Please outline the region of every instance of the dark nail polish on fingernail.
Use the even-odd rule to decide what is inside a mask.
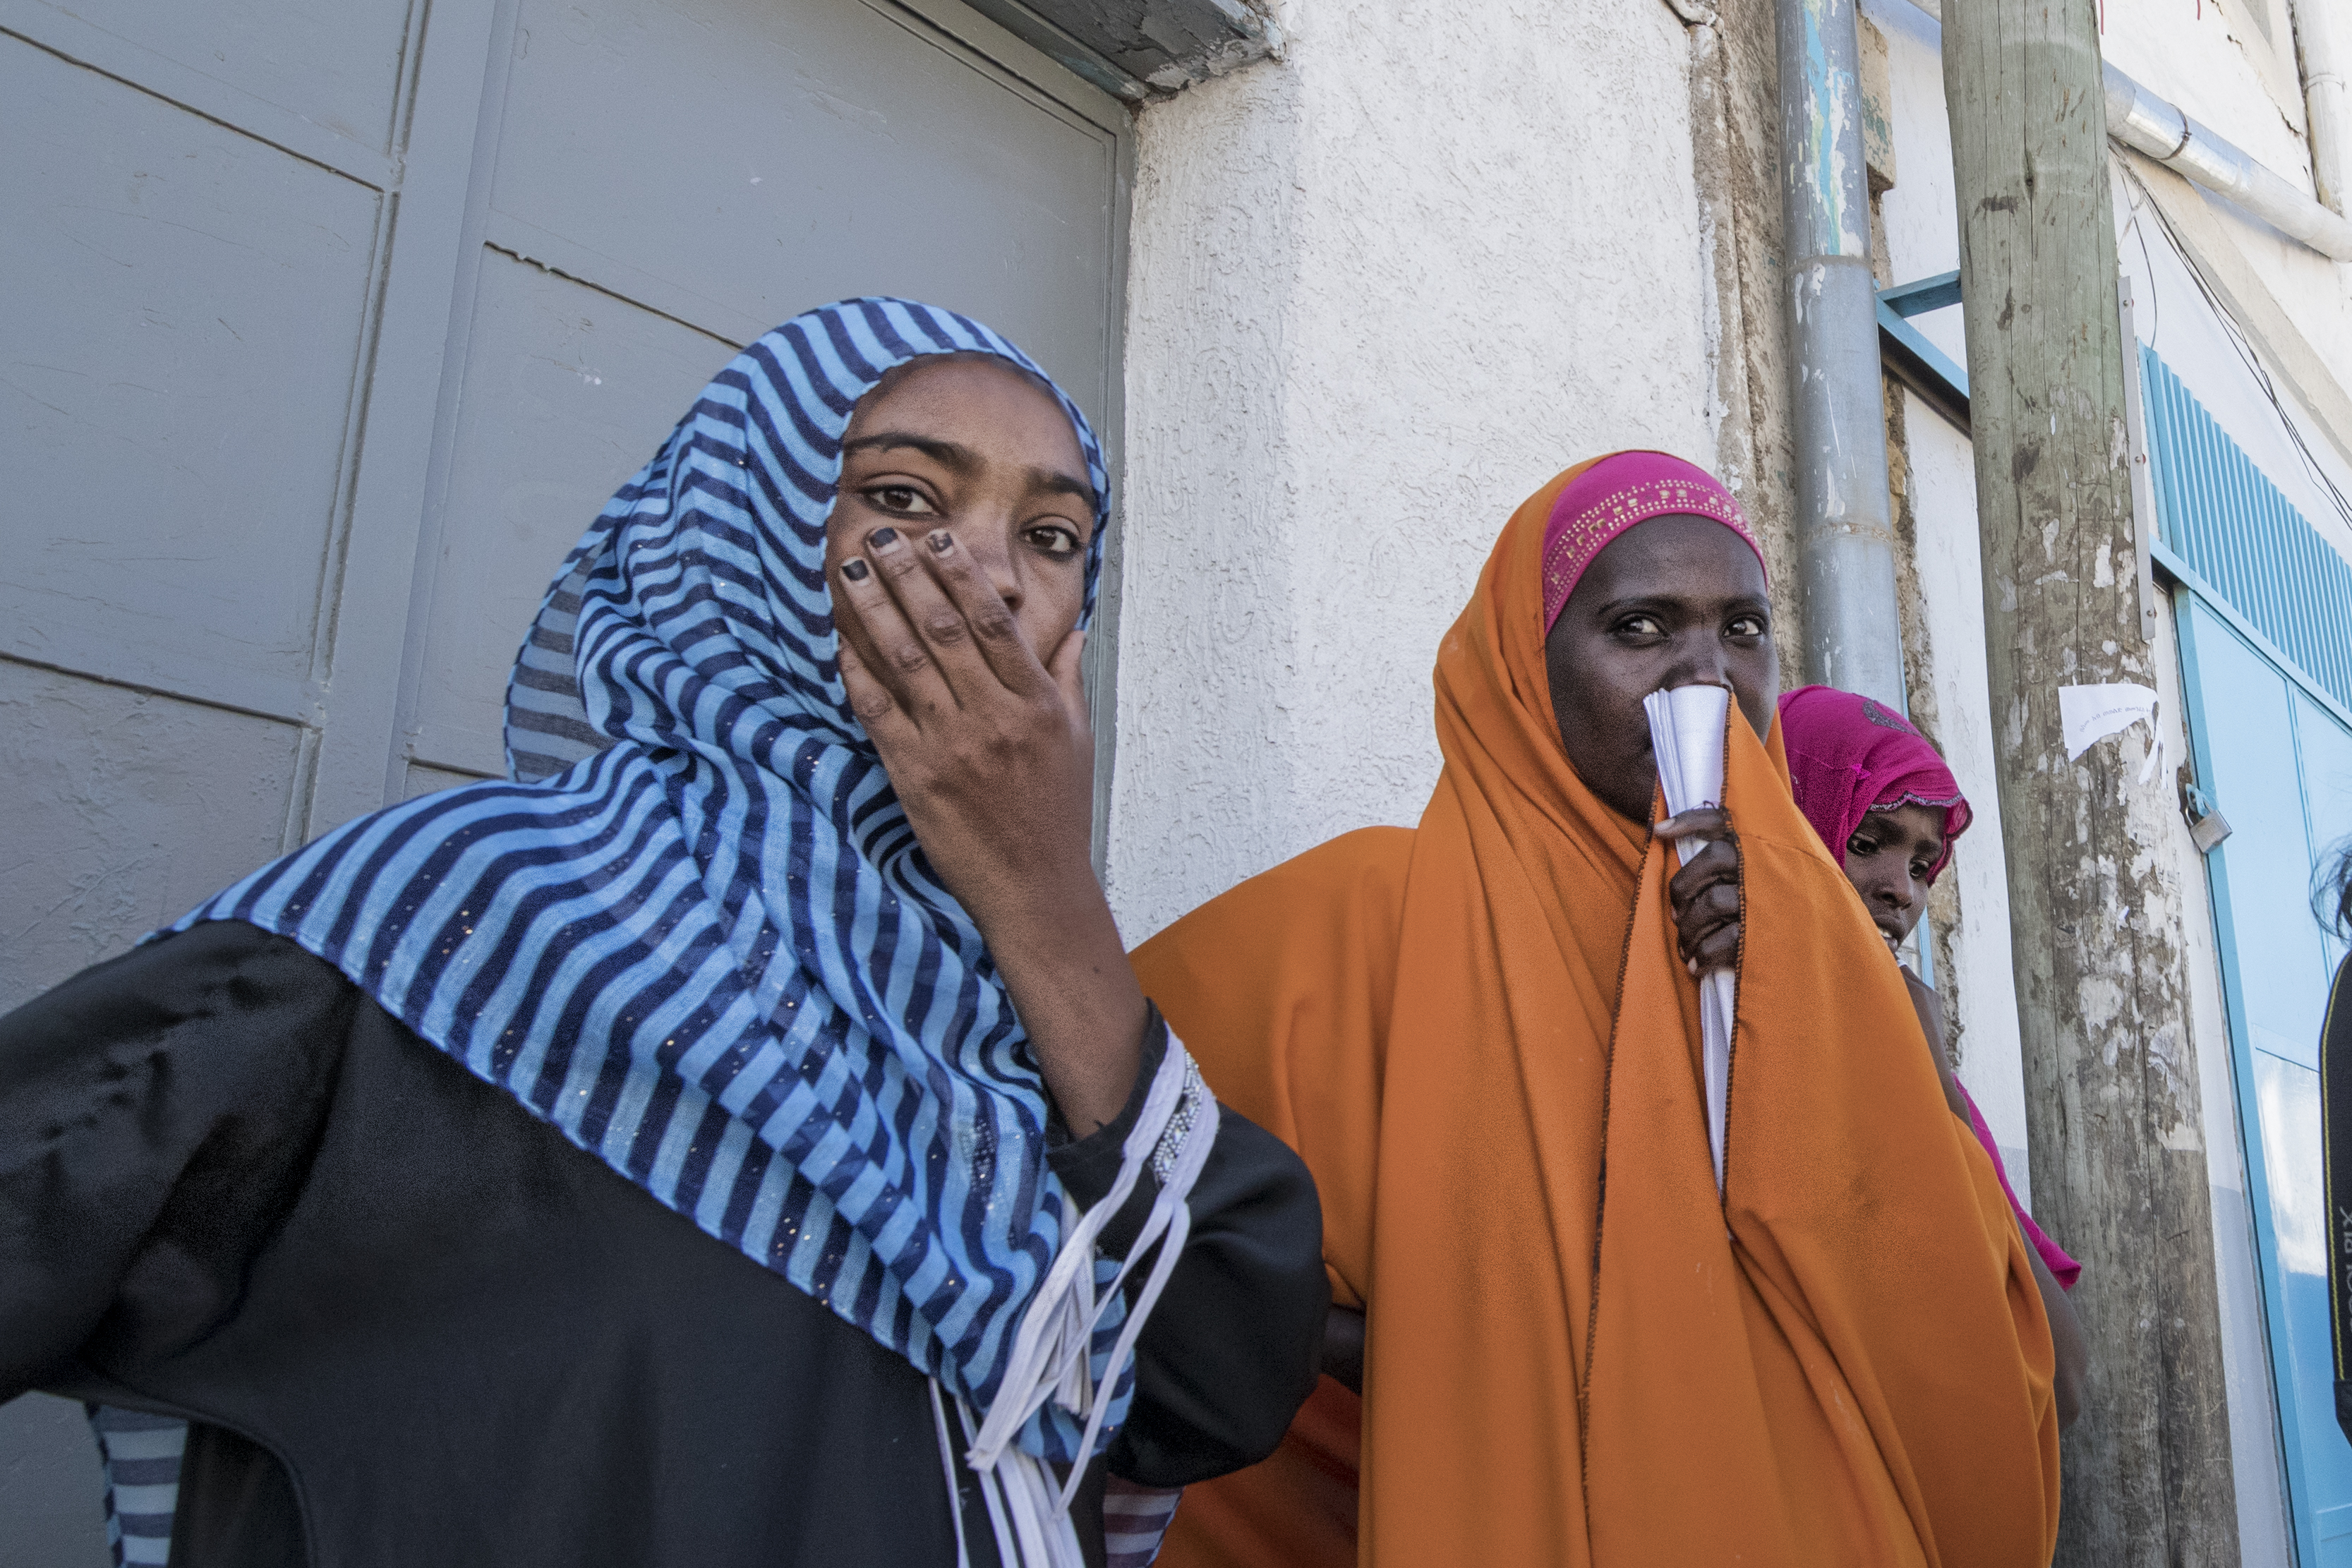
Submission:
[[[897,530],[887,526],[874,530],[867,537],[867,543],[875,549],[887,549],[894,546],[898,542]]]
[[[865,580],[868,574],[869,568],[863,560],[853,558],[844,562],[841,569],[843,576],[852,582],[857,582]]]
[[[935,553],[946,553],[953,545],[952,536],[945,530],[932,531],[928,537],[928,542]]]

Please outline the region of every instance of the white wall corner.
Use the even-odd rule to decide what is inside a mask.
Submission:
[[[1438,768],[1428,685],[1434,654],[1511,509],[1562,467],[1614,447],[1656,446],[1710,459],[1707,317],[1713,284],[1699,226],[1689,122],[1691,43],[1671,11],[1579,0],[1545,6],[1465,0],[1434,27],[1401,26],[1394,9],[1359,0],[1292,0],[1276,13],[1286,40],[1283,61],[1205,82],[1141,111],[1129,273],[1123,593],[1108,884],[1130,942],[1237,881],[1336,834],[1368,824],[1416,822]]]

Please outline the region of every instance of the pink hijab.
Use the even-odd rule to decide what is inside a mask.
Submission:
[[[1942,756],[1902,715],[1867,697],[1823,686],[1807,686],[1780,696],[1779,710],[1797,804],[1832,853],[1842,860],[1845,847],[1868,812],[1913,803],[1943,809],[1945,816],[1944,849],[1927,874],[1931,884],[1948,863],[1953,844],[1972,820],[1972,812]]]
[[[1944,849],[1927,874],[1931,884],[1949,862],[1953,843],[1973,818],[1967,800],[1940,754],[1903,716],[1867,697],[1822,686],[1808,686],[1782,695],[1778,707],[1796,804],[1841,864],[1848,843],[1868,812],[1911,803],[1943,808],[1946,821]],[[2062,1288],[2072,1290],[2083,1268],[2041,1229],[2014,1195],[1990,1127],[1963,1086],[1971,1129],[1989,1154],[2023,1233]]]

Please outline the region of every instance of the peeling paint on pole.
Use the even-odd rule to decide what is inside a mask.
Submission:
[[[1835,255],[1867,258],[1869,251],[1866,185],[1860,171],[1863,128],[1857,37],[1853,6],[1839,0],[1803,0],[1799,7],[1805,89],[1792,108],[1801,123],[1801,140],[1794,149],[1791,180],[1820,210],[1812,233],[1833,242],[1822,247]]]

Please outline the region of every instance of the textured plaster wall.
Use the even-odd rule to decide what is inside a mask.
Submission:
[[[1285,57],[1201,85],[1141,114],[1130,256],[1124,585],[1107,880],[1130,942],[1247,876],[1351,827],[1416,821],[1440,764],[1429,716],[1432,660],[1503,522],[1516,504],[1569,462],[1613,447],[1654,445],[1711,463],[1722,401],[1712,394],[1715,276],[1694,190],[1689,36],[1664,5],[1613,0],[1460,0],[1452,5],[1293,0],[1277,7]]]

